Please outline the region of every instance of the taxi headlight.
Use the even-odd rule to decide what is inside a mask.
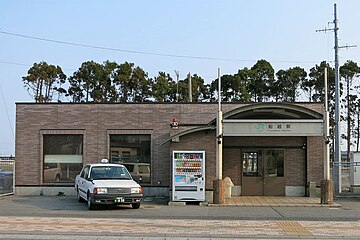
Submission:
[[[96,194],[107,194],[108,190],[107,192],[107,188],[94,188],[94,189],[93,193]]]
[[[134,194],[138,193],[142,193],[142,188],[141,187],[137,187],[135,188],[131,188],[131,193],[133,194],[134,192]]]

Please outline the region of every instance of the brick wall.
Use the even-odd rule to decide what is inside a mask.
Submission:
[[[241,185],[241,149],[247,149],[255,148],[259,149],[268,148],[277,148],[285,150],[285,160],[284,164],[285,170],[285,185],[290,186],[305,186],[306,182],[305,175],[305,153],[306,137],[224,137],[224,159],[223,176],[229,176],[235,185]],[[311,161],[319,161],[319,159],[314,157]]]
[[[215,119],[218,107],[217,103],[189,104],[185,103],[159,104],[148,103],[140,104],[104,104],[84,103],[80,104],[62,103],[41,104],[23,103],[16,103],[16,186],[37,186],[42,185],[42,163],[43,159],[41,135],[51,132],[58,134],[83,134],[84,163],[98,162],[100,158],[109,157],[109,135],[113,132],[132,134],[150,134],[152,145],[151,186],[171,186],[171,149],[186,150],[185,147],[192,151],[195,145],[197,150],[206,150],[206,184],[207,188],[212,188],[212,182],[215,177],[215,131],[211,130],[196,133],[181,137],[178,144],[166,142],[173,133],[169,126],[172,119],[177,118],[179,125],[178,133],[195,125],[204,125]],[[279,137],[270,139],[260,138],[245,138],[231,139],[225,138],[225,143],[230,140],[229,145],[233,144],[233,140],[239,141],[238,144],[248,146],[259,146],[271,144],[285,145],[290,144],[292,140],[281,141]],[[224,177],[231,174],[238,185],[242,182],[240,178],[236,179],[235,173],[240,169],[240,165],[236,165],[238,161],[235,156],[239,153],[235,151],[224,151]],[[233,104],[229,103],[221,105],[224,113],[249,104]],[[321,104],[303,104],[297,104],[317,111],[321,111]],[[316,176],[316,171],[312,167],[309,173],[309,177]],[[309,158],[316,162],[318,158],[316,153]],[[313,163],[318,170],[318,163]],[[311,149],[307,152],[314,151],[318,149]],[[317,144],[315,140],[309,143]]]
[[[321,181],[324,177],[323,173],[324,149],[324,141],[322,137],[308,137],[307,140],[307,156],[308,160],[307,169],[307,175],[308,181],[316,182],[316,185],[319,186]]]
[[[306,182],[306,178],[305,165],[306,167],[305,158],[305,149],[299,148],[287,148],[285,151],[285,184],[287,186],[305,186]]]
[[[84,139],[84,163],[98,162],[100,158],[109,157],[109,141],[108,137],[111,130],[129,134],[151,134],[152,150],[151,180],[153,185],[170,186],[170,143],[161,144],[170,137],[170,123],[173,118],[177,118],[180,124],[178,131],[182,131],[186,128],[180,125],[197,124],[202,125],[206,124],[215,118],[218,106],[216,103],[210,104],[72,104],[66,103],[54,104],[40,104],[18,103],[16,107],[16,185],[42,185],[42,165],[43,157],[41,136],[46,131],[52,131],[57,134],[70,134],[82,132]],[[239,107],[239,105],[231,104],[223,106],[226,111]]]
[[[172,143],[171,146],[170,160],[171,158],[171,154],[173,150],[182,151],[205,151],[205,188],[212,190],[213,186],[213,182],[216,178],[216,153],[215,151],[216,147],[215,134],[215,130],[205,130],[207,131],[202,131],[180,137],[180,141],[177,143]],[[170,165],[169,170],[171,173],[172,165]]]
[[[241,185],[242,162],[241,155],[241,150],[239,147],[238,149],[232,148],[231,149],[225,148],[223,151],[223,177],[230,177],[234,185],[239,186]]]

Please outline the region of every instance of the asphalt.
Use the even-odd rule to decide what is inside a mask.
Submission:
[[[78,202],[75,196],[6,196],[0,198],[0,216],[14,216],[75,217],[101,217],[106,218],[110,217],[133,218],[142,218],[149,219],[153,218],[178,219],[216,219],[267,220],[312,220],[347,221],[360,220],[360,197],[343,197],[335,199],[336,207],[332,206],[310,205],[312,207],[300,206],[302,205],[294,206],[281,205],[265,206],[260,205],[246,206],[236,206],[232,205],[226,206],[219,206],[215,205],[205,206],[190,203],[184,206],[168,206],[168,199],[162,198],[145,198],[139,210],[132,209],[131,206],[124,206],[114,207],[110,206],[102,207],[94,211],[88,211],[86,203]]]
[[[75,196],[34,196],[30,197],[16,196],[6,196],[0,198],[0,239],[85,239],[89,240],[98,239],[147,239],[151,240],[160,239],[287,239],[360,239],[360,197],[340,197],[335,199],[337,207],[295,206],[201,206],[197,204],[188,204],[184,206],[168,206],[168,199],[154,198],[146,198],[140,209],[133,209],[129,206],[115,207],[104,207],[94,211],[87,210],[86,203],[78,203]]]

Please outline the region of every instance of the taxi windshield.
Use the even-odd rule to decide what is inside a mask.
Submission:
[[[93,166],[91,170],[90,177],[91,178],[94,180],[100,180],[115,179],[126,180],[130,180],[132,179],[126,168],[119,166]]]

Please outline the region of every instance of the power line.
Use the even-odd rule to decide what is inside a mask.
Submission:
[[[29,64],[21,63],[6,61],[0,60],[0,63],[12,65],[21,66],[31,67],[34,65]],[[62,68],[63,70],[72,71],[76,71],[76,69]]]
[[[0,31],[0,34],[3,34],[18,37],[48,42],[67,45],[80,47],[96,49],[103,50],[129,53],[136,54],[149,55],[165,57],[182,58],[193,59],[208,60],[223,61],[246,62],[255,62],[258,60],[250,59],[240,59],[226,58],[208,57],[200,56],[182,55],[170,54],[151,52],[139,51],[133,50],[129,50],[114,48],[98,46],[78,43],[63,41],[45,38],[38,37],[3,31]],[[312,63],[310,64],[317,63],[314,61],[290,61],[286,60],[284,61],[280,60],[276,60],[271,62],[282,63],[302,63],[306,64]]]
[[[5,99],[1,86],[0,84],[0,90],[2,97],[5,109],[5,111],[7,115],[7,119],[10,126],[11,131],[12,133],[12,137],[15,142],[15,137],[12,124],[11,123],[11,122],[8,110]]]
[[[14,62],[4,61],[0,60],[0,63],[8,64],[11,65],[24,66],[28,67],[32,65],[22,63],[18,63]]]

